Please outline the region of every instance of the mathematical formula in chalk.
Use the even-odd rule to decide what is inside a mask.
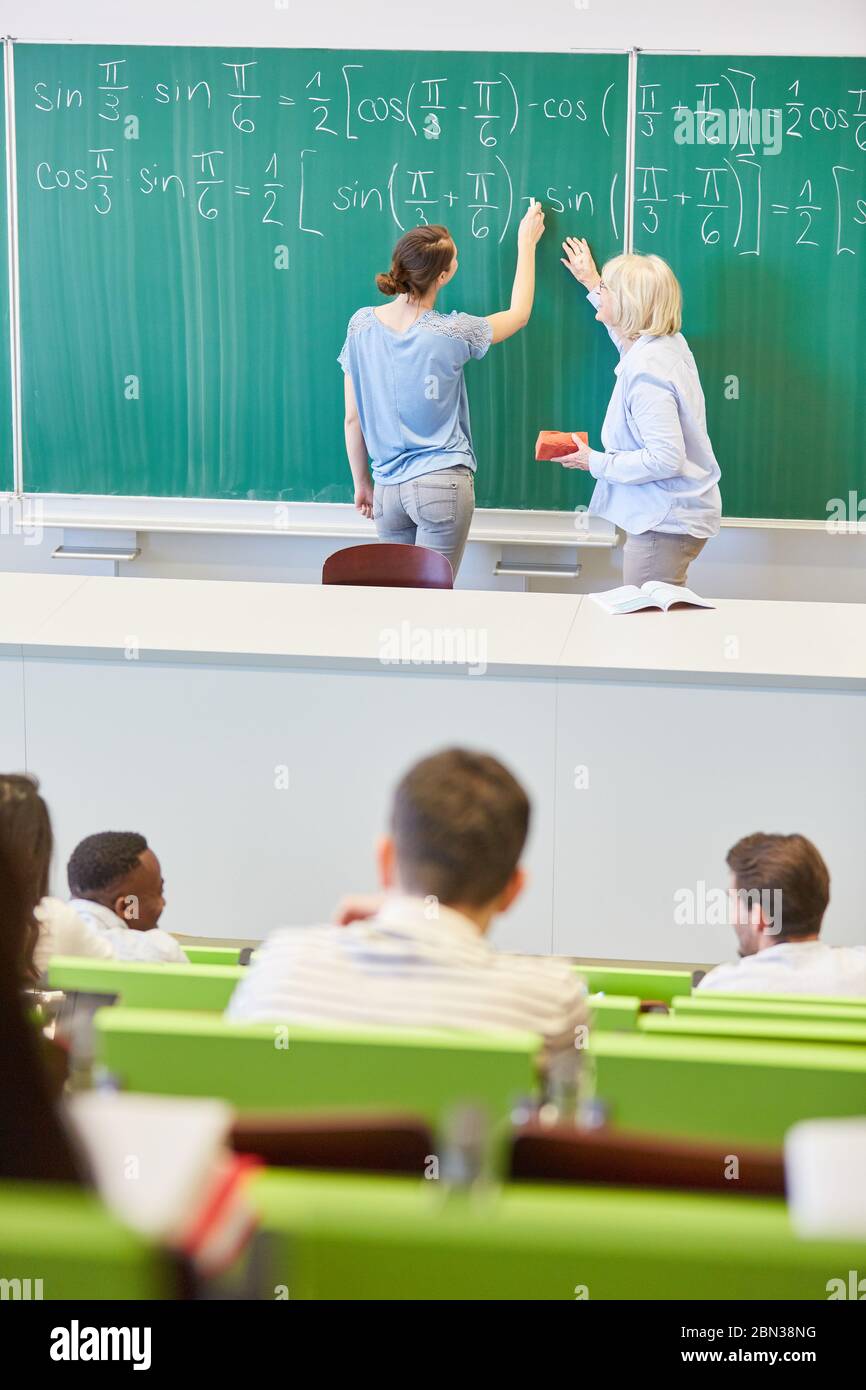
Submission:
[[[197,217],[210,224],[226,217],[238,200],[252,200],[261,224],[325,237],[328,220],[383,215],[399,230],[465,213],[467,229],[476,240],[502,241],[533,195],[557,212],[572,212],[591,222],[600,207],[609,217],[614,237],[620,235],[622,179],[619,170],[602,186],[587,172],[593,141],[608,141],[616,83],[608,82],[600,93],[583,92],[578,79],[551,92],[522,94],[518,83],[504,67],[490,75],[456,79],[439,72],[413,80],[401,91],[370,90],[364,63],[345,62],[314,69],[298,87],[266,80],[258,61],[222,60],[219,79],[167,77],[136,85],[133,60],[105,58],[93,64],[80,85],[34,80],[28,102],[47,126],[79,120],[106,137],[83,145],[76,161],[36,158],[31,175],[40,194],[84,196],[95,214],[104,217],[129,200],[163,198],[189,204]],[[549,183],[520,188],[508,160],[515,137],[531,146],[533,131],[556,128],[564,132]],[[356,174],[354,154],[386,127],[404,136],[412,155],[371,165],[365,155],[365,176]],[[179,152],[173,139],[172,158],[150,156],[150,146],[164,135],[166,111],[180,111],[179,133],[187,137],[187,124],[211,137]],[[456,168],[450,150],[468,143],[477,155]],[[332,150],[343,149],[344,161],[334,179]],[[264,123],[268,124],[270,148],[259,148]],[[280,122],[279,148],[274,148],[272,118]]]
[[[742,256],[760,256],[768,238],[793,246],[821,247],[838,255],[857,255],[866,245],[866,64],[863,84],[827,94],[798,78],[772,90],[746,67],[725,67],[680,94],[660,82],[640,81],[637,91],[634,191],[636,228],[650,238],[669,228],[670,218],[685,218],[694,227],[694,235],[706,248],[729,247]],[[803,140],[809,138],[808,162],[804,161]]]
[[[438,139],[448,121],[462,117],[474,122],[478,140],[483,147],[494,147],[505,130],[512,135],[529,112],[546,121],[590,121],[587,98],[575,93],[559,92],[526,103],[522,109],[517,85],[505,69],[493,76],[457,83],[445,76],[425,77],[410,83],[404,92],[365,94],[358,92],[363,63],[344,63],[324,77],[320,68],[305,82],[302,93],[256,91],[258,61],[223,61],[222,67],[227,70],[225,87],[204,79],[182,83],[175,80],[153,82],[134,96],[127,59],[98,62],[92,86],[52,85],[41,79],[33,83],[33,109],[48,115],[92,105],[100,119],[113,123],[124,121],[132,100],[137,105],[197,105],[229,112],[233,127],[243,134],[254,134],[257,124],[255,103],[263,100],[284,109],[297,108],[310,114],[310,132],[361,139],[364,128],[388,122],[407,125],[413,134]],[[606,116],[607,99],[612,83],[602,99],[599,117],[603,131],[609,135]]]
[[[516,195],[508,163],[496,155],[496,166],[464,170],[456,181],[437,167],[411,168],[394,163],[377,184],[357,179],[318,192],[330,209],[339,214],[369,211],[386,213],[401,231],[410,225],[427,224],[445,216],[460,203],[469,211],[471,235],[481,241],[496,231],[500,241],[505,237],[516,211],[520,214],[533,195]],[[210,149],[191,154],[189,173],[165,172],[161,162],[140,166],[131,187],[133,195],[159,195],[192,200],[198,216],[210,222],[228,210],[232,199],[257,197],[261,207],[261,224],[285,227],[287,210],[295,216],[298,230],[316,235],[326,235],[316,224],[315,200],[310,190],[314,150],[301,150],[298,161],[299,189],[296,208],[286,209],[285,182],[280,176],[280,158],[275,150],[261,170],[258,182],[237,183],[225,177],[223,149]],[[118,198],[113,146],[89,151],[93,170],[54,166],[49,160],[38,161],[35,172],[36,187],[42,192],[71,191],[91,195],[93,211],[104,217],[112,211]],[[543,202],[558,212],[573,211],[592,218],[597,203],[591,188],[564,184],[547,186],[540,195]],[[610,183],[611,199],[620,179],[616,173]],[[616,235],[617,219],[613,209],[611,222]]]

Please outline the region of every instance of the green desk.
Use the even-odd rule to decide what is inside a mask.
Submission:
[[[744,995],[698,990],[690,995],[675,997],[672,1002],[673,1012],[677,1015],[710,1014],[775,1018],[789,1018],[862,1023],[866,1022],[866,999],[850,998],[825,998],[816,996]]]
[[[577,1288],[586,1286],[590,1300],[701,1299],[826,1299],[828,1280],[866,1266],[866,1242],[801,1241],[793,1234],[783,1200],[727,1196],[521,1185],[478,1196],[447,1195],[435,1181],[277,1172],[271,1169],[255,1180],[254,1196],[270,1246],[264,1298],[280,1289],[292,1299],[449,1300],[575,1300]]]
[[[36,1298],[37,1280],[42,1280],[41,1295],[45,1300],[77,1300],[106,1299],[133,1300],[162,1299],[174,1297],[177,1292],[169,1259],[112,1217],[93,1194],[77,1188],[41,1184],[0,1182],[0,1279],[31,1281],[30,1296]]]
[[[186,943],[181,943],[182,947],[186,954],[191,964],[228,965],[237,965],[239,961],[240,948],[235,946],[226,947],[210,946],[196,946]]]
[[[641,1001],[637,996],[627,996],[596,994],[589,996],[590,1018],[591,1031],[625,1030],[632,1031],[638,1027],[639,1012]]]
[[[804,1118],[862,1116],[866,1111],[866,1052],[862,1047],[728,1038],[668,1036],[641,1029],[633,1033],[603,1032],[591,1036],[588,1054],[595,1068],[596,1094],[608,1107],[610,1121],[624,1130],[676,1136],[775,1144],[781,1143],[788,1128]]]
[[[541,1041],[533,1034],[514,1032],[480,1034],[410,1030],[231,1024],[207,1014],[113,1007],[96,1012],[97,1056],[127,1089],[164,1094],[221,1097],[242,1110],[326,1110],[340,1107],[405,1110],[437,1124],[452,1106],[469,1100],[484,1104],[494,1119],[504,1119],[517,1101],[535,1093],[535,1060]]]
[[[694,1011],[686,1015],[642,1015],[637,1024],[639,1031],[663,1035],[685,1037],[708,1036],[776,1041],[806,1042],[819,1044],[832,1043],[866,1047],[866,1018],[859,1022],[791,1017],[770,1017],[763,1015],[729,1015]]]
[[[50,961],[47,973],[49,987],[68,991],[76,990],[97,993],[118,994],[123,1005],[138,1008],[205,1011],[221,1014],[225,1010],[234,989],[244,975],[244,967],[223,965],[157,964],[57,956]]]
[[[668,1004],[677,995],[687,995],[691,989],[691,973],[687,971],[624,966],[618,967],[583,965],[578,962],[575,967],[578,974],[586,980],[589,992],[618,996],[637,996],[639,1000],[657,1000]]]

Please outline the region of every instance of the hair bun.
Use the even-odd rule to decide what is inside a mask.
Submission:
[[[393,296],[401,293],[419,300],[448,272],[455,255],[454,243],[446,226],[426,224],[406,231],[393,249],[389,271],[376,275],[376,284],[382,294]]]
[[[409,292],[409,286],[407,282],[401,279],[397,278],[392,268],[389,272],[376,274],[376,285],[382,294],[390,296]]]

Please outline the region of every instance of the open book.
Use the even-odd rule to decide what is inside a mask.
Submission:
[[[649,581],[639,588],[634,585],[627,585],[609,591],[588,595],[608,613],[619,614],[654,608],[666,611],[672,608],[683,607],[714,608],[714,605],[687,588],[658,581]]]

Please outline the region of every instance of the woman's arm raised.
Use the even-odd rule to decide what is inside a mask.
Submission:
[[[544,231],[544,214],[542,205],[533,200],[519,225],[517,263],[512,290],[510,309],[487,316],[492,329],[492,343],[496,344],[514,335],[528,323],[533,306],[535,285],[535,254],[537,244]]]
[[[588,292],[588,298],[595,309],[599,310],[601,278],[586,239],[572,237],[566,239],[562,245],[566,255],[560,259],[573,276]],[[614,327],[606,324],[607,331],[614,345],[621,354],[625,348],[626,343]]]

